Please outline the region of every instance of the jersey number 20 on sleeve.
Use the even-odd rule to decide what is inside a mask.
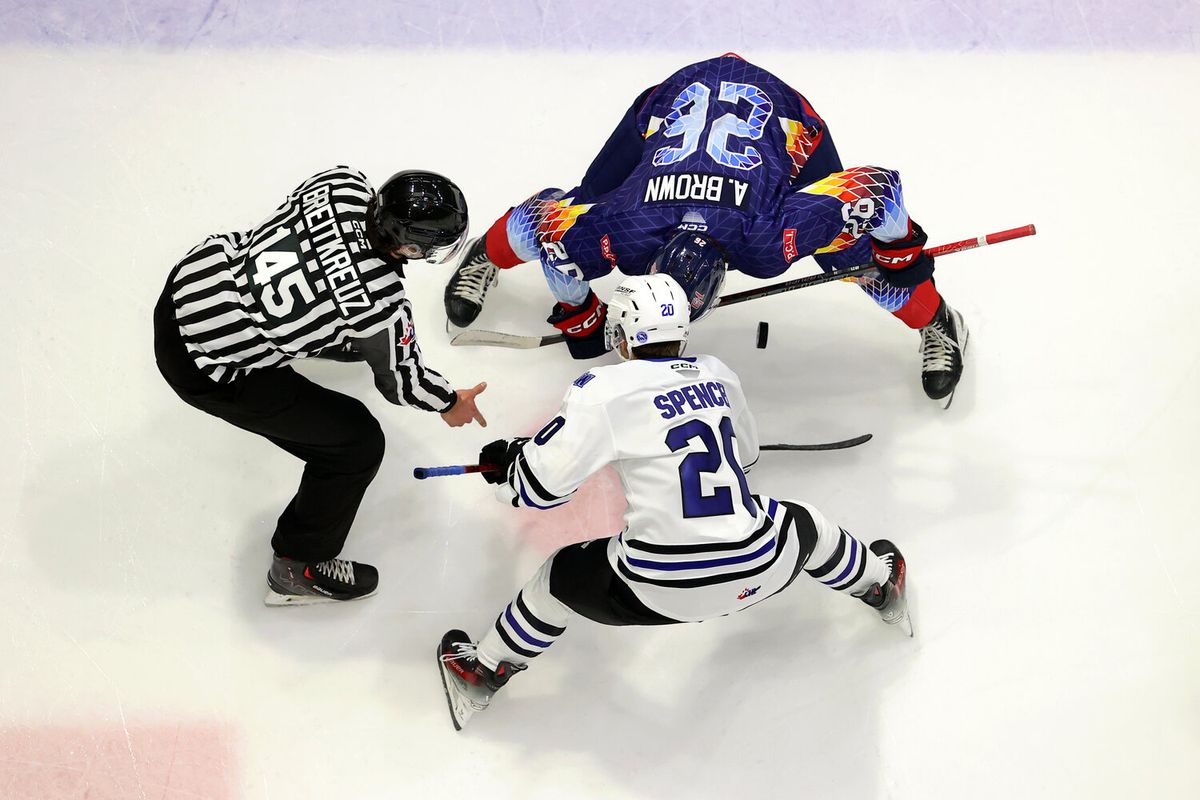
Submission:
[[[719,427],[722,442],[718,443],[716,433],[708,423],[699,419],[690,420],[669,430],[666,437],[666,443],[673,453],[689,446],[697,437],[705,450],[688,453],[679,465],[683,514],[685,518],[721,516],[735,513],[730,485],[717,485],[711,494],[704,495],[701,480],[703,474],[716,474],[725,463],[735,474],[743,505],[750,514],[757,515],[757,510],[752,500],[743,471],[735,456],[733,426],[729,417],[723,417]]]
[[[729,149],[729,138],[760,140],[773,111],[773,103],[766,93],[756,86],[750,84],[722,81],[718,91],[718,100],[735,105],[742,100],[750,105],[749,118],[742,120],[736,113],[728,112],[713,121],[709,130],[705,153],[720,165],[741,170],[751,170],[762,164],[763,157],[756,147],[746,144],[740,152]],[[677,163],[691,155],[697,150],[708,119],[711,91],[704,83],[694,82],[683,90],[673,101],[671,111],[664,120],[663,137],[683,139],[679,146],[659,148],[654,154],[653,165],[664,166]]]

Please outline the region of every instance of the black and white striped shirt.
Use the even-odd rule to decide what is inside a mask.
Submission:
[[[377,257],[366,240],[366,209],[375,191],[362,173],[341,165],[306,180],[261,224],[249,231],[212,235],[194,249],[173,269],[169,289],[181,337],[198,368],[215,382],[227,383],[253,369],[272,367],[328,349],[350,346],[372,365],[379,389],[390,402],[443,413],[455,404],[456,396],[448,381],[424,364],[415,336],[410,305],[404,294],[400,264]]]

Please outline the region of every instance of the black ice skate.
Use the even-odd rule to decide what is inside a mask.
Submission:
[[[969,333],[961,315],[942,300],[932,321],[921,329],[922,377],[923,388],[928,397],[941,402],[944,409],[949,407],[963,370],[963,356],[965,352]]]
[[[464,256],[447,284],[444,295],[445,309],[449,322],[459,327],[466,327],[473,323],[480,314],[489,289],[497,283],[498,267],[488,259],[485,244],[486,237],[482,236],[470,242]]]
[[[437,649],[438,663],[453,725],[459,731],[475,713],[486,709],[496,691],[503,687],[514,673],[525,669],[524,665],[501,662],[495,672],[477,661],[477,646],[462,630],[451,630],[445,634]]]
[[[378,584],[378,572],[374,566],[346,560],[334,559],[312,564],[275,555],[267,579],[269,590],[264,602],[269,606],[305,605],[326,602],[354,600],[369,596],[375,592]]]
[[[877,540],[870,545],[870,550],[885,561],[890,569],[890,577],[884,585],[872,584],[860,598],[879,613],[885,623],[900,626],[911,637],[913,633],[912,623],[908,612],[906,574],[906,564],[903,556],[894,544],[886,540]]]

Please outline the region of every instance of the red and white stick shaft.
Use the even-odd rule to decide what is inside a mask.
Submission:
[[[934,257],[976,248],[1037,234],[1034,224],[1019,227],[933,247],[926,250],[928,254]]]

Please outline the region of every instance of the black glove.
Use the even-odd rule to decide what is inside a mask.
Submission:
[[[607,307],[594,293],[590,291],[581,306],[572,306],[561,303],[556,303],[547,322],[563,332],[567,346],[574,359],[591,359],[605,354],[608,350],[605,328]]]
[[[934,259],[923,250],[928,237],[918,224],[911,222],[911,233],[907,238],[892,242],[882,242],[873,238],[871,241],[873,253],[871,264],[875,266],[883,280],[891,286],[899,288],[914,288],[932,277],[934,269]]]
[[[501,484],[507,481],[510,469],[517,455],[530,437],[518,437],[511,439],[500,439],[487,444],[481,450],[478,463],[490,465],[496,467],[496,471],[488,471],[480,473],[489,484]]]

